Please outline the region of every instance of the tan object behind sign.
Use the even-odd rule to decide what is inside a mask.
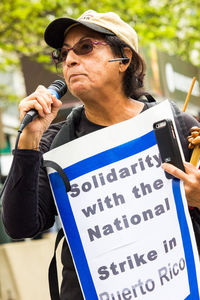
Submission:
[[[199,162],[200,156],[200,143],[199,136],[197,137],[193,137],[193,140],[189,142],[194,146],[194,147],[190,161],[190,163],[197,167]],[[194,86],[196,80],[196,76],[195,78],[194,76],[191,84],[190,89],[186,98],[185,103],[183,108],[183,112],[185,112],[186,109],[192,92],[192,90]],[[192,134],[194,130],[191,127],[191,134]]]

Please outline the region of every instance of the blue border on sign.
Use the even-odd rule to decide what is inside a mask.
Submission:
[[[200,300],[198,285],[197,281],[197,277],[194,258],[192,245],[188,226],[187,225],[186,215],[185,215],[180,188],[180,181],[174,178],[173,183],[173,192],[175,200],[176,210],[177,208],[177,214],[180,226],[181,235],[182,237],[183,245],[188,273],[188,278],[190,289],[190,295],[189,295],[184,299],[187,300]]]
[[[66,193],[65,187],[61,178],[57,172],[50,174],[50,179],[56,200],[57,205],[62,221],[63,226],[68,240],[75,264],[84,295],[86,300],[97,300],[98,298],[92,277],[90,271],[84,250],[76,223],[73,214],[69,199]],[[113,148],[97,154],[74,164],[64,169],[70,181],[74,179],[97,169],[134,155],[147,149],[155,145],[156,141],[153,130],[143,136]],[[197,277],[191,240],[185,214],[180,191],[180,184],[179,180],[173,180],[173,191],[182,238],[187,268],[190,291],[190,295],[184,300],[200,300],[197,281]]]

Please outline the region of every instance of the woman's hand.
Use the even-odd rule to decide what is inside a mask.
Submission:
[[[180,179],[184,182],[184,187],[186,196],[188,203],[189,207],[190,206],[196,207],[200,209],[200,171],[190,163],[186,162],[184,163],[185,171],[186,172],[184,172],[171,164],[167,163],[162,163],[162,168],[167,172]]]
[[[44,132],[49,126],[53,120],[56,116],[60,107],[61,107],[62,103],[61,101],[57,99],[55,95],[51,95],[50,91],[46,88],[40,84],[35,92],[30,95],[22,100],[19,105],[20,121],[22,121],[25,115],[29,110],[34,109],[38,110],[38,117],[26,126],[23,131],[20,138],[19,144],[19,148],[24,149],[38,149],[40,140]]]

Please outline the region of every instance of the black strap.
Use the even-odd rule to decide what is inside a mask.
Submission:
[[[52,300],[60,300],[59,290],[58,277],[57,270],[56,255],[56,251],[59,243],[62,238],[64,237],[64,233],[62,228],[61,228],[58,233],[56,238],[54,250],[54,254],[49,267],[49,271],[48,275],[49,283],[50,295]]]
[[[56,162],[48,160],[44,160],[43,162],[43,166],[45,167],[49,167],[55,169],[61,177],[63,181],[65,186],[66,192],[69,192],[71,188],[69,180],[63,169],[59,166]]]
[[[149,104],[157,104],[156,101],[152,95],[146,92],[142,94],[137,100],[138,101]]]
[[[182,118],[182,113],[173,101],[170,102],[172,107],[174,111],[174,113],[177,118],[180,125],[180,128],[182,132],[183,136],[184,137],[182,138],[187,137],[188,133],[188,132],[183,116]]]
[[[156,102],[156,101],[152,95],[146,92],[145,94],[144,92],[144,95],[147,99],[149,103],[153,103]]]
[[[180,140],[185,157],[186,161],[189,161],[191,154],[191,150],[189,150],[188,145],[187,137],[189,134],[189,130],[187,129],[185,121],[183,117],[183,114],[176,105],[173,101],[170,101],[173,113],[174,113],[176,126],[177,128],[180,139]]]
[[[58,132],[55,137],[51,145],[50,150],[55,148],[68,142],[73,140],[77,138],[76,133],[76,127],[80,122],[81,115],[84,108],[83,106],[79,106],[79,107],[74,108],[70,114],[68,116],[65,123],[62,127]]]
[[[200,213],[198,208],[193,208],[189,210],[192,222],[197,244],[199,255],[200,253]]]
[[[59,292],[59,288],[57,271],[56,252],[58,245],[61,239],[63,238],[64,234],[62,227],[58,232],[55,243],[54,254],[51,261],[49,268],[48,279],[49,277],[49,288],[50,292],[51,300],[60,300]],[[59,166],[56,162],[48,160],[44,160],[43,162],[43,166],[45,167],[49,167],[55,169],[61,177],[63,181],[65,186],[66,192],[69,192],[70,190],[71,189],[69,180],[63,169]]]

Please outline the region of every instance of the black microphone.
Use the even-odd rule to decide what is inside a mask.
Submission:
[[[56,96],[59,100],[67,91],[67,86],[65,82],[61,80],[55,80],[48,88],[48,89],[52,95],[56,95]],[[21,123],[18,131],[21,132],[25,127],[26,126],[38,116],[38,111],[35,109],[31,109],[31,110],[27,112],[23,119]]]
[[[127,57],[122,57],[124,58],[119,58],[111,59],[107,62],[112,62],[119,61],[124,64],[127,64],[128,63],[130,59]]]

